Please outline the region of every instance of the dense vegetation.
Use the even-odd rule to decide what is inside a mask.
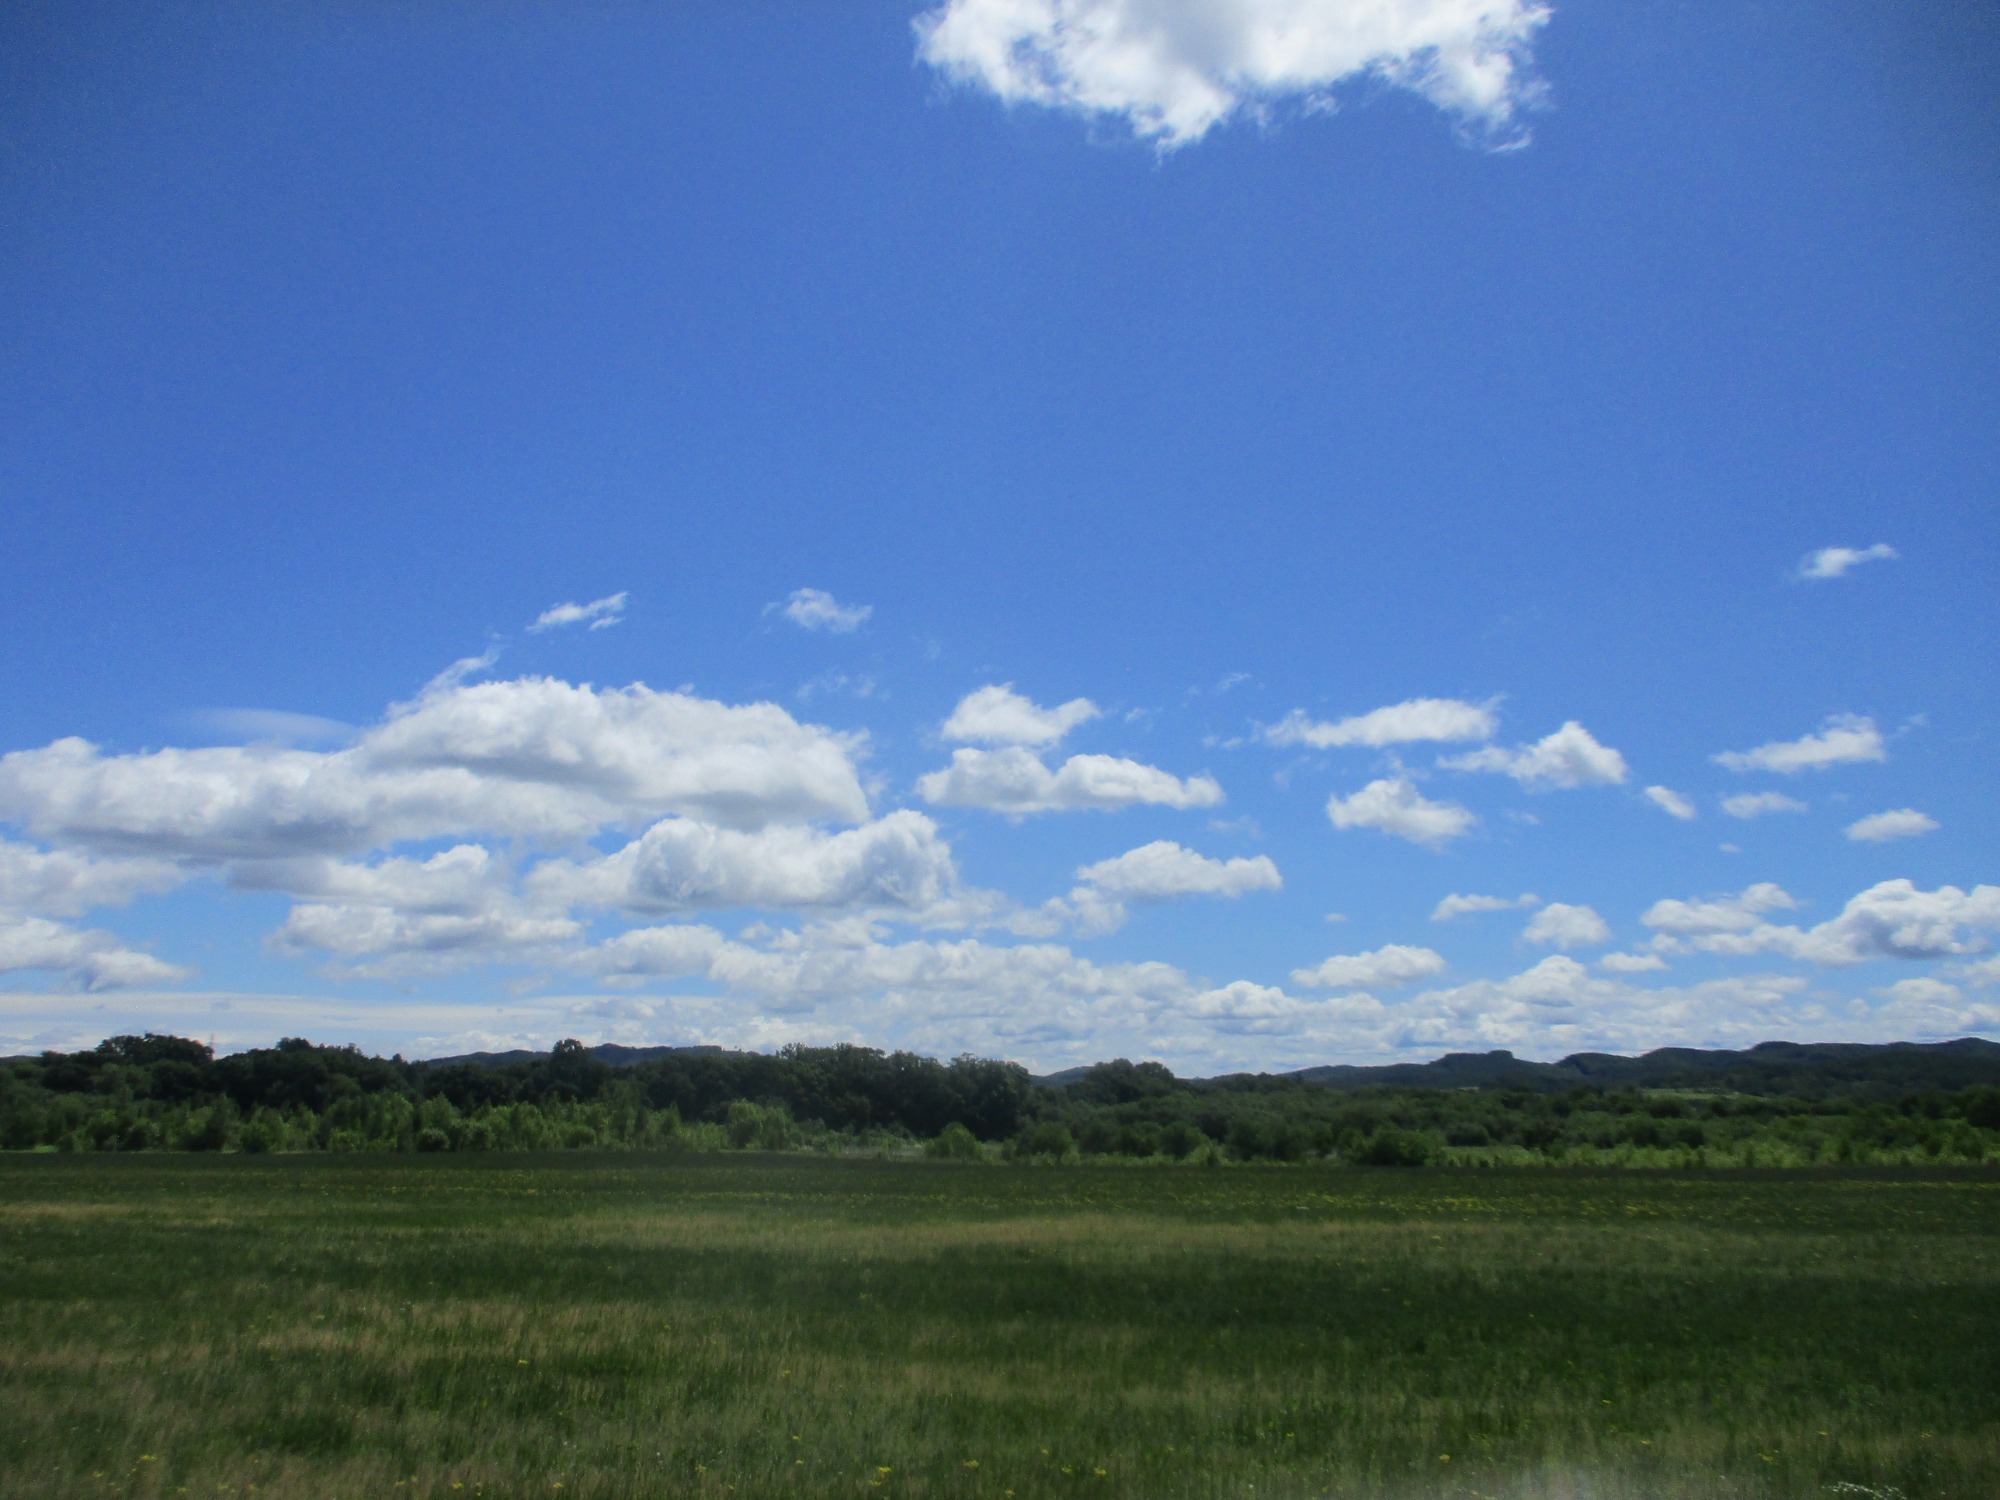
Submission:
[[[1788,1054],[1658,1054],[1579,1068],[1516,1063],[1504,1054],[1428,1065],[1453,1078],[1484,1072],[1484,1086],[1327,1081],[1325,1073],[1180,1080],[1159,1064],[1117,1061],[1037,1083],[1019,1066],[965,1056],[951,1062],[857,1047],[790,1047],[774,1055],[660,1048],[611,1061],[572,1041],[545,1055],[414,1064],[296,1040],[219,1059],[198,1042],[153,1035],[114,1037],[90,1051],[0,1062],[0,1147],[13,1150],[454,1151],[604,1148],[914,1151],[957,1157],[1114,1157],[1211,1161],[1333,1161],[1382,1166],[1580,1164],[1667,1166],[1972,1163],[2000,1159],[2000,1086],[1967,1078],[2000,1078],[2000,1048],[1846,1048],[1817,1063]],[[1624,1082],[1647,1066],[1679,1087]]]
[[[2000,1179],[1991,1169],[1713,1173],[1136,1169],[1087,1163],[1059,1170],[754,1154],[623,1153],[546,1156],[8,1156],[0,1169],[0,1495],[500,1497],[890,1497],[1304,1500],[1306,1496],[1552,1500],[1989,1500],[2000,1488]]]

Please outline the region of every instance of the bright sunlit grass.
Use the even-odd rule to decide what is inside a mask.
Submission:
[[[2000,1489],[2000,1177],[1990,1173],[1660,1175],[1225,1168],[1035,1168],[773,1158],[7,1158],[0,1170],[0,1493],[18,1495],[934,1495],[1992,1496]]]

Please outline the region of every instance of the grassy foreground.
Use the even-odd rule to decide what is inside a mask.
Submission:
[[[676,1157],[0,1157],[0,1492],[9,1495],[538,1496],[1822,1496],[1989,1497],[2000,1493],[2000,1175],[1988,1171],[1699,1175],[1303,1168],[1019,1167],[742,1156]]]

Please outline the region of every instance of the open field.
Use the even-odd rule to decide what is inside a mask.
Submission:
[[[780,1157],[557,1157],[8,1157],[0,1165],[0,1494],[525,1495],[1175,1496],[1442,1495],[1988,1497],[2000,1493],[2000,1175],[1989,1171],[1690,1175],[1306,1168],[1012,1167]]]

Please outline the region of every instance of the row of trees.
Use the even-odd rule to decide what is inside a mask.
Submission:
[[[570,1041],[545,1056],[500,1065],[411,1063],[296,1040],[220,1059],[196,1041],[152,1034],[113,1038],[91,1051],[0,1061],[0,1147],[14,1150],[451,1151],[597,1149],[926,1150],[938,1156],[1344,1162],[1370,1165],[1575,1163],[1693,1165],[2000,1161],[2000,1087],[1820,1093],[1814,1096],[1575,1086],[1556,1092],[1511,1088],[1372,1087],[1334,1090],[1307,1080],[1244,1077],[1189,1082],[1152,1063],[1109,1062],[1062,1082],[1037,1083],[1019,1066],[966,1056],[950,1062],[857,1047],[791,1048],[771,1055],[687,1049],[616,1068]]]

